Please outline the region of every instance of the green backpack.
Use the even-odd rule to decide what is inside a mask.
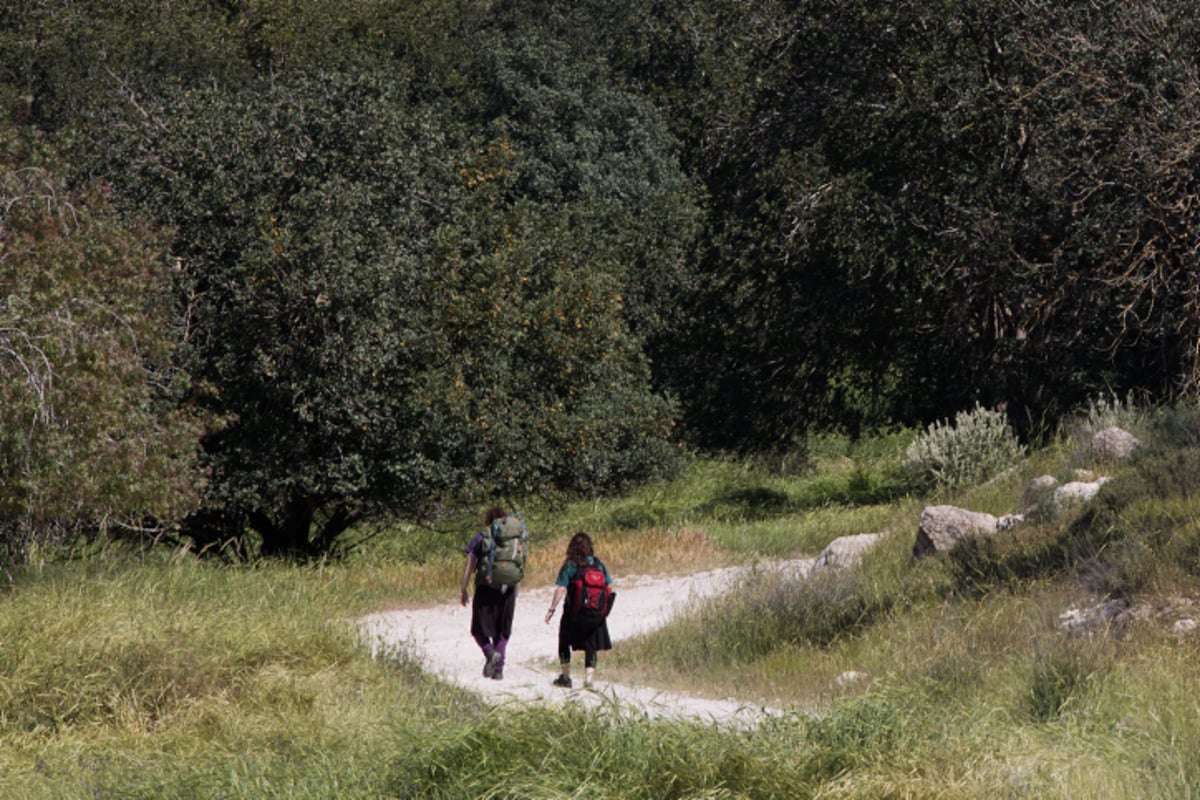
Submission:
[[[490,527],[484,531],[481,546],[481,557],[477,567],[480,583],[496,588],[516,585],[522,580],[528,549],[528,535],[524,519],[515,513],[494,521]]]

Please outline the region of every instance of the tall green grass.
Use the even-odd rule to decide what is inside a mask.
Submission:
[[[809,449],[809,468],[782,475],[739,462],[698,462],[677,482],[600,502],[523,508],[535,533],[535,580],[549,580],[571,530],[588,529],[623,572],[675,571],[775,557],[813,555],[837,535],[878,531],[889,535],[856,568],[796,582],[759,568],[726,597],[701,603],[673,627],[619,646],[605,657],[605,675],[772,706],[780,715],[750,729],[649,719],[614,702],[598,710],[492,705],[429,678],[402,649],[374,659],[351,625],[357,615],[391,605],[453,600],[472,517],[377,537],[343,560],[308,566],[214,567],[186,557],[133,559],[116,555],[22,571],[0,595],[0,797],[7,798],[846,798],[1156,798],[1200,795],[1200,703],[1196,699],[1198,638],[1178,634],[1152,614],[1113,637],[1067,638],[1057,628],[1060,611],[1116,595],[1157,608],[1195,597],[1200,569],[1199,480],[1172,471],[1192,458],[1198,427],[1186,408],[1161,425],[1144,416],[1146,452],[1122,467],[1090,509],[1034,523],[1008,537],[952,555],[913,561],[911,547],[922,503],[950,502],[998,514],[1012,511],[1028,479],[1044,472],[1070,475],[1082,450],[1059,442],[989,483],[931,495],[918,495],[895,472],[904,436],[855,443],[829,436]]]
[[[372,661],[343,614],[356,604],[352,586],[337,569],[274,567],[247,569],[215,568],[191,562],[133,564],[108,561],[55,567],[21,577],[16,588],[0,598],[0,722],[0,793],[5,797],[379,797],[378,775],[398,744],[434,725],[432,720],[406,712],[428,701],[459,710],[474,708],[454,692],[435,684],[401,656],[391,661]]]

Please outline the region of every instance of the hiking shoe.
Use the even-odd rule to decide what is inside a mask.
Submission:
[[[503,680],[503,669],[496,669],[491,677],[495,680]]]
[[[571,688],[573,684],[571,678],[564,674],[561,674],[553,680],[553,685],[566,688]]]
[[[584,689],[588,689],[589,690],[593,688],[593,682],[590,680],[585,680],[583,686]]]
[[[498,671],[497,666],[501,657],[498,651],[493,650],[488,656],[483,669],[483,677],[488,678],[493,678]]]

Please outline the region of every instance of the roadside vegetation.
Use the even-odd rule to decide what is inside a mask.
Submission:
[[[632,798],[760,797],[1137,798],[1190,796],[1200,788],[1200,706],[1192,690],[1200,676],[1196,636],[1176,634],[1165,609],[1186,613],[1200,569],[1196,458],[1200,450],[1200,410],[1181,406],[1129,418],[1146,445],[1129,463],[1103,465],[1112,479],[1089,506],[916,562],[909,552],[922,504],[945,502],[1003,513],[1016,505],[1031,477],[1085,468],[1074,440],[1064,437],[1027,455],[984,483],[952,490],[903,491],[907,448],[920,432],[901,432],[852,443],[834,436],[813,444],[811,468],[786,475],[731,461],[695,461],[680,479],[609,500],[524,510],[536,535],[535,580],[547,580],[570,530],[594,531],[620,575],[813,555],[836,536],[870,530],[890,534],[856,569],[820,573],[802,581],[751,579],[723,598],[698,599],[692,612],[673,626],[616,648],[606,667],[625,682],[639,681],[780,708],[782,715],[751,730],[649,720],[605,710],[493,707],[427,676],[401,649],[374,660],[353,632],[353,618],[389,605],[441,601],[452,595],[471,518],[446,521],[444,529],[380,533],[344,559],[299,565],[283,562],[217,567],[184,553],[101,551],[74,562],[16,566],[0,614],[0,796],[27,798],[627,797]],[[1114,596],[1158,610],[1114,634],[1067,638],[1058,628],[1058,614]]]
[[[1192,607],[1200,564],[1200,291],[1195,268],[1200,117],[1200,5],[1179,0],[973,0],[969,2],[505,0],[7,0],[0,5],[0,795],[16,797],[1174,797],[1200,794]],[[466,538],[493,502],[524,512],[533,531],[532,581],[549,580],[572,530],[591,531],[617,574],[670,573],[812,556],[841,535],[884,534],[856,568],[785,581],[759,569],[725,598],[702,597],[678,624],[620,647],[610,666],[630,679],[782,709],[770,724],[743,731],[542,709],[493,708],[427,678],[403,651],[373,661],[351,624],[368,611],[453,599]],[[1035,505],[1016,528],[914,561],[912,541],[923,507],[942,503],[999,516]],[[1112,478],[1087,505],[1051,511],[1032,479],[1076,480],[1077,470]],[[1065,638],[1057,615],[1105,602],[1128,611],[1117,635]],[[1145,443],[1132,459],[1097,464],[1088,436],[1115,423]]]
[[[924,0],[917,2],[548,0],[537,4],[471,0],[201,0],[132,5],[124,0],[0,2],[0,547],[9,561],[38,560],[37,549],[123,539],[183,543],[227,561],[337,556],[365,523],[427,520],[498,497],[614,497],[679,477],[689,452],[734,453],[787,474],[815,433],[918,429],[977,407],[999,409],[1026,445],[1100,390],[1172,404],[1200,382],[1200,300],[1193,274],[1200,81],[1197,4],[1180,0]],[[856,473],[781,491],[769,481],[705,497],[709,533],[748,552],[793,544],[776,519],[807,504],[896,496],[890,476]],[[662,500],[613,508],[613,525],[636,530],[673,512]],[[934,469],[969,486],[976,479],[950,453]]]

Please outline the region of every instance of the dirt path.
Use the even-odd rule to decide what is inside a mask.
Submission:
[[[361,624],[375,646],[404,646],[419,657],[427,670],[450,682],[477,692],[493,703],[516,702],[614,704],[652,718],[691,719],[722,724],[749,725],[778,711],[744,704],[731,699],[705,698],[663,691],[652,687],[627,685],[608,681],[602,654],[593,691],[578,688],[565,690],[551,685],[556,673],[557,617],[549,624],[543,622],[554,587],[524,588],[518,598],[512,638],[508,647],[503,681],[482,678],[483,657],[469,634],[470,610],[457,603],[376,614],[363,619]],[[695,599],[697,587],[704,586],[706,595],[728,588],[742,568],[718,569],[685,577],[616,576],[613,587],[619,593],[609,620],[610,634],[616,648],[620,641],[661,626]],[[774,563],[770,568],[806,575],[812,559]],[[573,657],[574,677],[582,677],[582,652]]]

